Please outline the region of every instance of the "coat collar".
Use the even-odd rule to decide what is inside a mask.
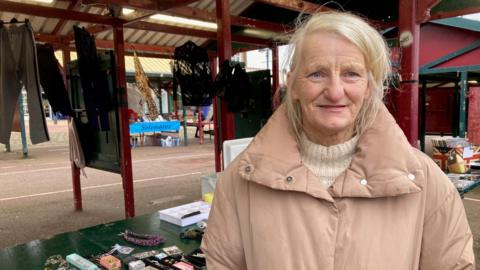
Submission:
[[[326,189],[312,172],[302,164],[299,147],[290,130],[285,113],[285,109],[282,104],[277,110],[265,126],[256,136],[248,147],[239,158],[239,173],[247,180],[275,189],[303,192],[315,197],[324,199],[333,202],[335,197],[387,197],[419,192],[423,189],[425,180],[421,168],[421,164],[400,128],[388,111],[383,105],[371,127],[360,136],[355,154],[348,169],[337,178],[332,186]]]

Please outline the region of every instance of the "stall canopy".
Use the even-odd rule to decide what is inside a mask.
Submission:
[[[395,101],[402,107],[401,114],[396,116],[410,141],[415,145],[418,135],[418,108],[413,105],[418,98],[418,40],[420,24],[432,19],[438,19],[479,12],[480,8],[477,1],[465,0],[397,0],[390,1],[376,0],[338,0],[334,3],[324,0],[311,1],[291,0],[153,0],[147,1],[127,0],[13,0],[0,2],[0,19],[8,23],[13,17],[19,21],[30,20],[37,42],[48,42],[64,52],[64,63],[69,63],[69,53],[74,47],[73,25],[84,27],[89,32],[95,35],[97,47],[101,49],[114,49],[117,66],[117,88],[125,90],[125,54],[131,54],[135,49],[142,56],[170,58],[175,48],[189,40],[209,50],[212,62],[230,59],[235,52],[267,47],[273,49],[273,84],[274,90],[278,85],[278,53],[276,46],[285,42],[285,34],[294,30],[295,20],[299,14],[309,14],[331,10],[348,10],[366,17],[379,29],[398,26],[402,48],[402,94]],[[134,216],[134,201],[127,111],[125,106],[120,105],[121,176],[124,184],[126,217]],[[234,124],[232,115],[225,110],[225,102],[219,99],[215,104],[215,135],[216,169],[221,170],[219,154],[223,140],[234,138]],[[75,195],[75,205],[77,209],[82,209],[78,170],[72,166]],[[121,99],[127,101],[126,91],[121,91]],[[185,19],[196,19],[193,22]]]

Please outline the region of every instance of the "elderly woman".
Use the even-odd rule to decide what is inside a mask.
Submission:
[[[380,34],[359,17],[346,13],[321,13],[313,16],[297,30],[292,39],[294,50],[289,77],[286,101],[275,113],[245,151],[234,160],[217,183],[213,205],[202,247],[207,257],[208,270],[227,269],[231,270],[244,269],[254,270],[277,269],[313,270],[320,269],[366,269],[397,270],[416,269],[474,269],[473,240],[461,199],[447,177],[430,158],[410,146],[402,131],[382,103],[385,82],[390,69],[388,51]]]

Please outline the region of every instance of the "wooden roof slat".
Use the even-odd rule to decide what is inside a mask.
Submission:
[[[292,29],[290,26],[268,22],[239,16],[231,16],[231,24],[233,25],[245,27],[250,28],[256,28],[276,32],[280,32],[289,31]],[[200,9],[189,7],[178,7],[180,8],[175,8],[168,11],[169,14],[180,16],[213,22],[216,22],[216,13],[207,11]]]
[[[25,14],[43,17],[78,21],[90,23],[94,23],[111,25],[116,24],[122,24],[124,21],[120,19],[116,18],[81,12],[76,11],[50,7],[22,3],[9,1],[0,1],[0,10],[6,12]]]

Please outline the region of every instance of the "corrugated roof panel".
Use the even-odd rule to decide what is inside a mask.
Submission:
[[[34,31],[35,32],[42,32],[44,33],[46,31],[42,31],[42,29],[47,19],[43,17],[30,17],[29,19],[31,24]],[[53,23],[54,22],[50,23],[53,24]]]
[[[136,42],[140,43],[145,44],[150,38],[156,34],[155,32],[150,31],[146,31],[146,33]]]
[[[130,38],[126,39],[129,43],[137,43],[137,41],[141,36],[145,34],[145,31],[141,30],[142,31],[135,31],[135,32]]]
[[[156,32],[154,36],[152,36],[152,38],[148,41],[146,42],[149,44],[157,44],[158,41],[162,38],[164,37],[162,36],[166,34]]]
[[[191,4],[189,6],[200,9],[205,9],[211,2],[215,2],[215,0],[201,0],[203,1],[198,1]]]
[[[171,35],[169,34],[162,34],[160,37],[159,41],[158,39],[157,42],[154,44],[160,45],[164,45],[167,41],[171,39]]]
[[[175,42],[181,37],[181,35],[167,34],[163,41],[163,43],[167,46],[169,45],[166,45],[172,42],[172,41]]]
[[[243,11],[249,6],[253,3],[253,0],[230,0],[230,8],[231,14],[236,15],[240,14]],[[205,10],[212,12],[216,11],[215,10],[216,4],[215,0],[201,0],[203,1],[198,1],[191,4],[188,6],[192,7]]]
[[[133,36],[137,30],[136,29],[132,29],[124,28],[124,40],[129,40],[131,36]],[[109,34],[110,31],[106,32],[106,34]]]
[[[153,43],[157,36],[157,33],[155,33],[147,39],[144,43],[147,44],[153,44]]]
[[[167,35],[163,42],[164,45],[169,46],[174,46],[175,43],[176,45],[176,42],[183,36],[178,35],[174,35],[168,34],[170,35]]]
[[[107,39],[107,37],[111,31],[112,30],[107,30],[109,31],[104,31],[100,32],[95,35],[97,39]],[[124,29],[124,36],[126,36],[126,34],[125,33],[133,29]]]
[[[54,7],[59,8],[61,8],[66,9],[69,5],[70,4],[69,1],[55,1],[54,3]]]
[[[60,30],[61,35],[66,35],[72,31],[73,31],[73,26],[77,24],[79,22],[73,21],[67,21],[61,31]]]
[[[251,0],[242,0],[240,1],[235,1],[236,5],[234,6],[232,0],[231,9],[231,14],[237,16],[247,9],[249,6],[253,4],[253,1]]]
[[[133,43],[153,44],[161,46],[168,46],[177,47],[183,45],[188,39],[200,46],[208,40],[203,38],[149,31],[141,31],[133,29],[125,28],[124,33],[124,37],[128,42]],[[51,34],[60,20],[52,18],[36,17],[10,13],[0,12],[0,18],[8,22],[13,16],[22,21],[26,16],[31,20],[33,28],[36,33],[44,33]],[[237,15],[244,11],[247,7],[253,3],[253,0],[229,0],[231,13]],[[93,5],[88,5],[80,4],[74,9],[81,12],[86,12],[94,14],[106,14],[108,11],[103,6]],[[85,23],[75,21],[67,21],[59,34],[65,36],[73,32],[73,25],[77,25],[80,27],[88,27],[95,24]],[[214,12],[216,3],[215,0],[200,0],[189,5],[189,6]],[[44,4],[32,2],[31,0],[15,0],[13,1],[45,6],[49,6],[59,8],[67,8],[72,2],[63,0],[56,0],[51,4]],[[113,40],[113,32],[109,30],[95,34],[97,39],[108,40]],[[181,27],[185,27],[184,25],[176,23],[168,23],[148,18],[143,20],[159,24],[166,24]],[[216,32],[213,30],[195,26],[191,28],[207,31]]]
[[[213,12],[211,11],[215,12],[216,4],[216,2],[214,1],[210,1],[203,9],[207,10],[211,12]]]
[[[43,26],[41,27],[40,32],[45,33],[52,33],[52,31],[53,31],[60,20],[58,19],[47,19],[43,18],[44,20]]]
[[[113,40],[114,39],[113,35],[113,31],[108,31],[107,34],[108,35],[104,38],[108,40]]]
[[[184,37],[182,38],[176,42],[175,47],[181,46],[186,43],[186,42],[191,41],[195,43],[194,40],[189,37]]]

